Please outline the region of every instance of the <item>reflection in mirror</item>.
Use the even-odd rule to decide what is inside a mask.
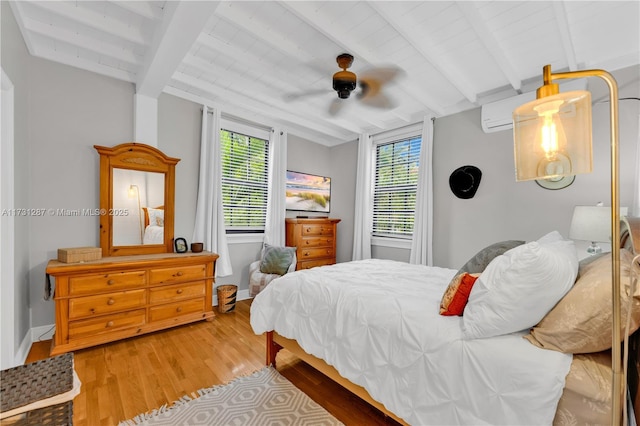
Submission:
[[[113,168],[112,203],[113,207],[112,218],[113,246],[131,246],[143,244],[164,244],[164,173]]]

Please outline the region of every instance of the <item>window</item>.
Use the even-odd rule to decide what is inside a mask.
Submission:
[[[222,129],[220,134],[221,140],[222,164],[222,190],[225,224],[227,233],[247,233],[264,231],[267,203],[268,181],[268,140],[228,130]]]
[[[421,141],[421,136],[413,136],[389,142],[380,143],[376,144],[375,161],[375,174],[373,204],[373,224],[372,235],[380,237],[412,238],[419,171],[419,164]]]

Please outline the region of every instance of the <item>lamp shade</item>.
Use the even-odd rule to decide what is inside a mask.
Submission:
[[[593,242],[611,242],[611,207],[595,206],[575,206],[569,232],[569,238],[576,240],[581,240]],[[620,207],[620,215],[624,217],[627,213],[627,207]]]
[[[543,97],[523,105],[514,110],[513,116],[514,128],[514,151],[516,175],[516,181],[540,179],[559,179],[566,176],[592,172],[592,141],[591,96],[589,91],[572,91]]]

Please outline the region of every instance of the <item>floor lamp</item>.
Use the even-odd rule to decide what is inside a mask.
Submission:
[[[129,198],[137,197],[138,213],[138,226],[140,233],[140,243],[144,244],[142,219],[141,208],[140,193],[138,185],[131,184],[128,193]]]
[[[514,150],[517,181],[555,178],[583,173],[591,173],[592,167],[591,94],[587,91],[574,91],[560,94],[558,86],[552,80],[592,77],[601,77],[609,88],[610,102],[611,182],[611,230],[612,242],[620,235],[619,183],[618,176],[619,172],[618,97],[617,83],[611,74],[602,70],[590,70],[556,73],[552,74],[550,64],[543,67],[543,85],[537,91],[537,99],[515,109],[513,113],[514,129]],[[626,382],[623,378],[621,348],[622,335],[621,330],[620,279],[620,245],[613,243],[612,247],[612,366],[613,374],[612,397],[612,425],[621,425]]]

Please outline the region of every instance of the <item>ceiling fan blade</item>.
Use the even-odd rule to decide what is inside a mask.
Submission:
[[[346,100],[337,98],[336,98],[330,103],[328,112],[330,116],[334,116],[337,115],[340,110],[342,110]]]
[[[404,75],[404,71],[397,67],[378,67],[370,69],[358,73],[358,77],[361,82],[376,82],[380,85],[388,83]]]
[[[359,98],[360,102],[364,105],[376,108],[383,109],[393,109],[396,105],[393,101],[389,96],[382,92],[378,92],[374,95],[366,95]]]
[[[304,92],[288,93],[283,96],[283,101],[296,101],[302,98],[317,96],[325,94],[333,93],[331,90],[323,89],[316,89],[318,90],[306,91]]]

